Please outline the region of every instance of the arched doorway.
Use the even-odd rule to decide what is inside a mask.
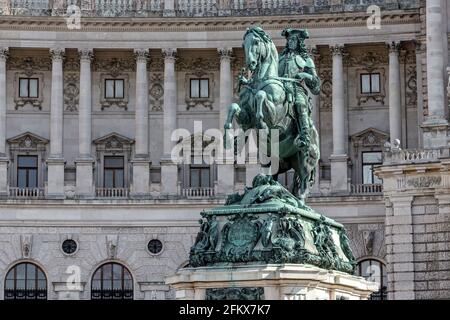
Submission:
[[[111,262],[102,265],[93,274],[91,285],[91,300],[133,300],[133,279],[128,269],[120,264]]]
[[[47,300],[47,279],[42,269],[38,266],[29,262],[21,262],[12,267],[8,272],[5,279],[4,300]]]

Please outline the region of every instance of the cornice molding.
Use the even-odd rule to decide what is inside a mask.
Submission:
[[[367,27],[367,12],[342,12],[331,14],[292,15],[284,16],[271,16],[271,20],[264,16],[250,17],[221,17],[199,18],[123,18],[83,17],[80,30],[72,31],[67,28],[66,20],[62,17],[23,17],[19,20],[16,16],[0,16],[0,29],[7,30],[59,31],[75,32],[100,31],[119,32],[128,31],[158,31],[162,32],[187,31],[244,31],[250,25],[258,24],[267,30],[276,30],[287,27],[302,28],[325,28],[348,27]],[[382,25],[406,24],[421,24],[419,9],[399,10],[385,12],[382,17]]]

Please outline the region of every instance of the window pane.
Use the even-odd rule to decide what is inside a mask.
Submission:
[[[102,267],[103,271],[103,279],[111,279],[112,273],[112,264],[107,264]]]
[[[366,184],[371,184],[373,183],[372,174],[372,165],[364,165],[363,168],[363,183]]]
[[[120,280],[113,280],[113,289],[122,289],[122,281]]]
[[[115,83],[115,98],[123,98],[124,96],[124,81],[122,80],[116,80]]]
[[[26,169],[18,169],[17,183],[17,187],[21,188],[25,188],[27,187],[26,174],[27,173]]]
[[[18,159],[18,166],[21,167],[36,168],[37,166],[37,157],[35,156],[19,156]]]
[[[381,164],[382,162],[382,153],[380,152],[366,152],[364,153],[363,154],[363,163],[366,164],[370,164],[368,163],[375,164]]]
[[[123,188],[124,186],[124,171],[120,169],[116,169],[115,172],[115,183],[114,187],[117,188]]]
[[[378,73],[376,73],[371,75],[372,85],[372,91],[373,93],[377,93],[380,92],[380,74]]]
[[[114,98],[114,80],[105,80],[105,98]]]
[[[370,75],[366,74],[362,74],[364,75],[361,75],[361,92],[364,93],[370,93]]]
[[[25,279],[25,269],[26,264],[24,263],[20,264],[16,267],[16,278],[19,279]]]
[[[93,280],[92,283],[92,289],[95,290],[100,290],[101,288],[101,281],[99,280]],[[97,272],[95,276],[98,277],[100,277],[100,272]]]
[[[113,182],[113,175],[114,171],[110,169],[104,171],[104,187],[107,188],[112,188],[114,187]]]
[[[5,285],[5,289],[9,290],[14,289],[14,280],[10,279],[8,279],[7,281],[6,279]]]
[[[191,79],[190,84],[191,99],[192,98],[199,98],[199,80],[197,79]]]
[[[122,157],[105,157],[104,159],[106,168],[123,168],[124,166],[124,158]]]
[[[190,187],[197,188],[195,187],[200,187],[199,174],[199,169],[192,169],[191,167],[190,174]]]
[[[28,172],[28,187],[31,188],[36,188],[38,186],[37,183],[37,170],[35,169],[29,169]]]
[[[203,98],[208,98],[209,96],[209,80],[207,79],[202,79],[200,89],[201,89],[200,96]]]
[[[201,187],[206,187],[204,188],[210,187],[210,172],[209,168],[205,169],[207,168],[201,170]]]
[[[38,79],[30,79],[29,82],[29,97],[36,98],[38,97]]]
[[[34,265],[27,265],[26,271],[27,277],[28,280],[32,280],[36,279],[36,269]]]
[[[19,79],[19,96],[22,97],[28,97],[28,79],[21,79],[23,78]]]

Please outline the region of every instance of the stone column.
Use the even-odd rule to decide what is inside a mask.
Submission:
[[[149,54],[148,49],[135,49],[136,67],[136,93],[135,116],[135,157],[132,162],[133,166],[133,180],[132,189],[130,193],[132,197],[144,197],[149,195],[150,189],[150,178],[149,143],[149,122],[148,115],[149,111],[148,90],[148,84],[147,65]]]
[[[444,79],[444,57],[442,24],[443,24],[441,0],[426,0],[426,35],[427,57],[427,79],[428,101],[428,114],[423,124],[424,134],[424,148],[437,148],[447,146],[447,132],[448,122],[446,118],[445,90]]]
[[[64,171],[63,142],[63,62],[65,49],[55,48],[50,50],[52,58],[52,73],[51,96],[50,125],[50,153],[47,160],[48,172],[47,197],[54,198],[64,198]]]
[[[389,50],[389,114],[390,136],[390,140],[392,144],[396,139],[402,141],[402,133],[401,100],[400,68],[399,56],[400,42],[393,42],[388,44]]]
[[[172,132],[177,128],[177,89],[175,68],[176,54],[176,49],[172,48],[163,49],[165,66],[164,69],[164,93],[163,140],[163,156],[161,160],[161,194],[166,196],[171,195],[176,195],[178,187],[178,168],[177,163],[178,159],[171,159],[171,153],[175,143],[171,139]]]
[[[0,48],[0,196],[6,196],[8,192],[8,179],[7,175],[8,171],[8,158],[6,154],[6,113],[7,105],[6,92],[7,94],[6,85],[7,85],[6,78],[6,63],[8,56],[8,48]]]
[[[330,157],[331,167],[331,193],[344,193],[348,192],[348,173],[347,162],[348,158],[346,150],[346,146],[345,125],[347,116],[346,112],[345,103],[344,78],[343,63],[343,55],[344,47],[340,45],[337,45],[331,48],[333,57],[332,74],[332,115],[333,137],[333,153]]]
[[[232,77],[231,64],[232,48],[219,48],[218,50],[220,57],[220,100],[219,129],[222,130],[226,120],[228,108],[231,104],[233,95],[232,86]],[[218,163],[217,172],[217,194],[225,195],[234,192],[234,157],[232,153],[225,155],[223,161]]]
[[[423,43],[419,41],[415,41],[416,61],[416,65],[417,83],[416,88],[417,86],[417,119],[418,141],[418,147],[423,149],[423,131],[421,125],[424,120],[424,114],[423,91],[423,66],[424,54],[426,49]]]
[[[312,107],[312,112],[311,116],[315,127],[319,136],[319,151],[320,149],[320,145],[321,141],[320,136],[320,108],[319,95],[310,94]],[[315,178],[314,183],[310,191],[311,195],[316,195],[320,194],[320,166],[318,162],[316,166]],[[315,45],[308,46],[308,51],[310,55],[316,63],[316,71],[318,67],[317,62],[320,58],[320,53]]]
[[[91,117],[92,107],[91,77],[92,79],[91,68],[91,64],[93,57],[93,49],[79,49],[80,61],[80,84],[79,107],[79,148],[78,157],[76,161],[76,193],[78,197],[95,197],[95,189],[93,171],[94,160],[92,156],[91,144],[92,144],[92,121]]]

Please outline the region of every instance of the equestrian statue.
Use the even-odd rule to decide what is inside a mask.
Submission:
[[[309,38],[308,30],[287,28],[283,30],[282,34],[286,39],[286,46],[279,56],[275,45],[267,33],[261,27],[251,27],[245,32],[243,44],[246,68],[243,69],[238,79],[239,103],[233,103],[229,108],[227,119],[224,126],[225,130],[232,128],[234,118],[243,130],[254,129],[265,129],[269,138],[271,129],[279,129],[279,170],[271,175],[276,182],[278,175],[291,169],[295,171],[293,183],[290,190],[303,204],[309,191],[315,179],[315,172],[320,156],[319,137],[311,116],[312,110],[311,95],[319,95],[321,82],[317,74],[314,63],[305,44],[305,39]],[[247,78],[243,74],[247,71],[252,75]]]

